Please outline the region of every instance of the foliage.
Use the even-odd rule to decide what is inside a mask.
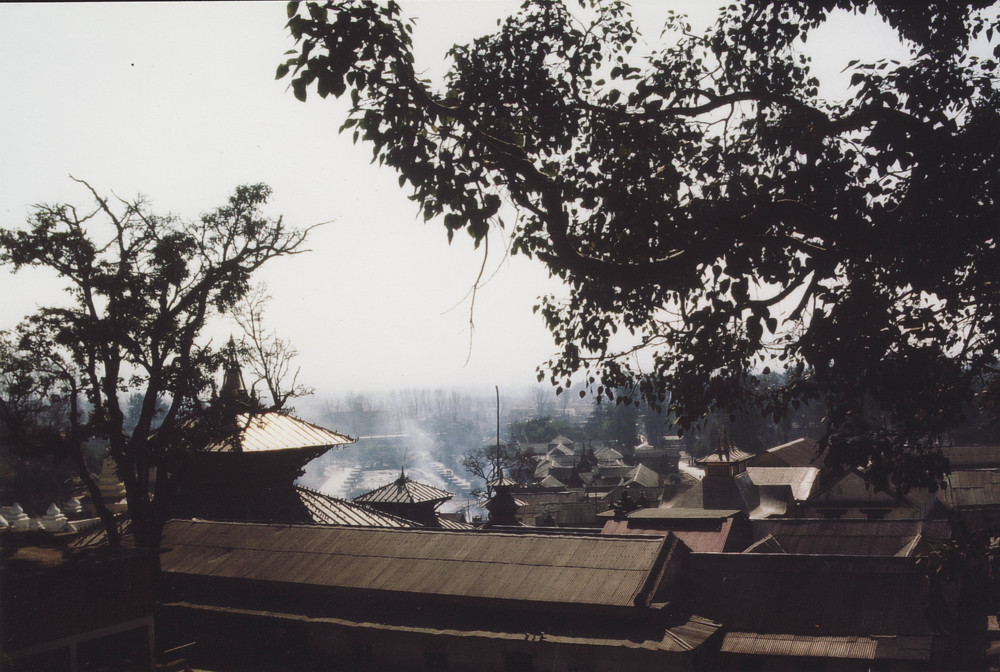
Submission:
[[[441,216],[449,236],[463,229],[479,244],[494,227],[506,227],[513,251],[538,260],[569,286],[569,300],[544,299],[538,307],[561,350],[540,372],[563,390],[579,372],[597,393],[665,404],[682,427],[694,426],[709,413],[760,407],[775,420],[804,402],[821,399],[828,410],[825,439],[832,461],[864,467],[878,484],[934,486],[947,466],[933,445],[963,418],[977,384],[997,390],[1000,260],[996,240],[1000,172],[997,9],[989,2],[913,3],[866,0],[736,2],[705,35],[694,34],[681,16],[671,15],[654,53],[640,55],[645,42],[622,1],[582,2],[574,12],[558,0],[529,1],[493,33],[450,50],[451,67],[441,91],[420,77],[411,46],[412,29],[395,2],[341,0],[290,5],[288,27],[298,47],[278,71],[301,101],[312,87],[321,96],[349,94],[353,108],[342,128],[372,146],[373,158],[397,171],[428,220]],[[850,62],[848,98],[823,100],[819,83],[799,46],[836,11],[872,12],[886,21],[909,53],[903,61]],[[774,366],[790,373],[788,384],[761,390],[757,378]],[[621,330],[648,353],[642,369],[614,337]],[[514,224],[498,219],[505,198],[519,211]]]
[[[612,401],[600,396],[594,397],[591,413],[588,417],[585,428],[588,440],[610,441],[615,443],[618,449],[628,460],[632,459],[635,447],[638,443],[638,428],[639,410],[635,405],[624,402],[623,393]]]
[[[541,417],[526,418],[511,422],[508,427],[508,434],[512,442],[527,443],[546,443],[556,437],[562,435],[574,440],[582,439],[580,432],[567,420],[546,415]]]
[[[150,469],[161,463],[177,445],[189,418],[199,411],[211,387],[211,376],[221,363],[219,353],[198,339],[211,314],[230,310],[246,293],[251,274],[271,258],[296,253],[307,235],[261,213],[271,191],[266,185],[239,186],[226,204],[192,221],[154,214],[144,199],[109,199],[81,181],[94,200],[93,209],[81,210],[68,204],[37,205],[24,229],[0,229],[0,263],[15,270],[38,266],[54,271],[64,283],[70,302],[59,307],[45,307],[25,319],[3,347],[7,362],[14,362],[21,379],[9,379],[0,394],[9,409],[17,401],[25,441],[39,425],[38,416],[26,403],[42,411],[56,399],[70,408],[67,419],[75,444],[90,436],[106,439],[126,489],[128,506],[138,545],[155,546],[159,543],[158,514],[164,503],[168,478],[161,470],[156,482],[156,497],[150,496]],[[141,406],[131,433],[124,432],[130,394],[141,394]],[[166,412],[159,417],[162,400],[170,400]]]

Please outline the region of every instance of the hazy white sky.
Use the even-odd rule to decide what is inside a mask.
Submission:
[[[69,174],[125,197],[147,194],[158,210],[192,218],[222,203],[237,184],[265,182],[275,190],[270,211],[296,227],[332,221],[312,234],[308,254],[275,261],[259,275],[274,297],[268,320],[301,351],[302,379],[324,396],[371,389],[455,386],[487,390],[532,386],[535,367],[555,352],[552,340],[531,308],[540,294],[559,290],[540,266],[518,257],[502,261],[495,244],[487,273],[498,272],[477,296],[471,359],[468,292],[478,273],[481,256],[461,234],[450,247],[439,222],[423,223],[390,170],[369,165],[370,149],[336,133],[347,108],[342,102],[311,97],[306,105],[297,101],[273,72],[292,43],[285,30],[285,3],[192,3],[0,4],[0,226],[20,225],[34,202],[86,202],[87,195]],[[517,3],[482,0],[428,0],[403,3],[405,14],[420,18],[415,36],[418,65],[436,75],[447,47],[491,29]],[[58,285],[39,272],[0,276],[0,328],[8,328],[36,306],[58,300]],[[710,2],[634,2],[642,20],[658,23],[672,6],[708,21]],[[832,43],[849,53],[845,40],[881,49],[872,32],[842,31]],[[231,329],[225,324],[214,331],[224,339]]]

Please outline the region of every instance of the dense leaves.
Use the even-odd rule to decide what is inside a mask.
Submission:
[[[50,269],[63,281],[70,300],[61,307],[43,307],[0,340],[0,411],[8,425],[25,440],[36,434],[45,409],[64,409],[59,435],[78,445],[90,436],[107,440],[125,488],[138,544],[152,546],[159,544],[156,506],[162,506],[168,478],[162,470],[156,484],[158,497],[150,498],[150,468],[162,463],[169,450],[183,444],[177,435],[198,410],[211,387],[211,375],[220,365],[220,353],[198,339],[211,314],[228,311],[246,294],[251,273],[272,258],[297,252],[307,232],[293,230],[261,213],[271,191],[266,185],[239,186],[226,204],[193,221],[153,214],[145,200],[110,200],[82,182],[94,200],[92,210],[81,210],[67,204],[36,205],[25,229],[0,229],[0,263],[15,270],[30,266]]]
[[[1000,172],[997,7],[989,2],[908,3],[889,0],[828,0],[811,3],[733,3],[705,35],[694,34],[682,17],[671,15],[654,52],[639,56],[642,39],[623,2],[528,2],[491,34],[452,49],[449,75],[440,91],[421,78],[411,52],[411,28],[394,2],[346,1],[289,5],[289,24],[298,47],[278,69],[301,101],[313,86],[319,95],[350,95],[353,109],[341,128],[371,145],[374,159],[395,169],[428,219],[440,216],[450,236],[465,229],[478,243],[487,237],[505,199],[517,207],[518,219],[506,228],[514,251],[539,260],[570,287],[569,300],[545,298],[538,308],[561,350],[540,372],[562,389],[581,376],[594,393],[665,404],[683,427],[696,424],[712,412],[759,408],[776,420],[803,403],[822,399],[831,461],[866,468],[879,484],[934,486],[947,466],[933,448],[961,419],[979,389],[996,398],[1000,263],[996,242]],[[850,90],[845,100],[826,100],[800,45],[837,11],[866,12],[886,20],[908,52],[907,59],[849,64]],[[787,385],[763,388],[757,379],[775,369],[787,375]]]

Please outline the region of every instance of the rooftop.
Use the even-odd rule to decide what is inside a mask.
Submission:
[[[516,602],[629,607],[651,600],[670,549],[679,542],[670,537],[585,537],[452,531],[439,531],[215,522],[191,520],[172,520],[165,525],[161,566],[168,575],[225,577],[269,584],[300,584],[331,589],[488,599],[500,602]]]
[[[377,504],[417,504],[448,501],[453,497],[452,493],[410,479],[402,474],[396,480],[379,488],[355,497],[353,501],[360,503]]]
[[[255,414],[241,413],[236,418],[237,430],[235,434],[224,440],[210,444],[203,449],[208,452],[256,452],[306,448],[336,447],[354,443],[357,439],[318,426],[278,411]]]

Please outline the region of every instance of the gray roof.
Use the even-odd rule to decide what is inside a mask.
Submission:
[[[975,470],[954,470],[947,478],[948,487],[939,492],[938,497],[948,505],[958,508],[996,506],[1000,505],[1000,470],[990,469],[979,469]]]
[[[868,520],[864,519],[769,519],[751,521],[754,542],[762,541],[772,536],[783,551],[791,554],[812,555],[822,554],[864,556],[893,556],[910,546],[917,537],[929,542],[950,540],[951,534],[950,525],[945,521],[930,521],[911,519]]]
[[[373,504],[414,504],[447,501],[453,497],[452,493],[410,479],[404,475],[394,481],[381,487],[353,498],[354,502]]]
[[[742,462],[752,459],[756,455],[741,450],[737,448],[732,448],[727,455],[726,453],[713,452],[695,460],[695,464],[703,464],[720,462],[724,463],[733,462]]]
[[[419,527],[417,523],[334,497],[321,492],[300,486],[295,487],[303,503],[307,508],[314,521],[318,524],[377,527],[412,528]]]
[[[633,470],[628,475],[625,484],[635,483],[644,487],[658,487],[660,483],[660,478],[658,473],[644,465],[640,464],[635,466]]]
[[[941,450],[945,457],[948,458],[952,469],[975,469],[1000,467],[1000,445],[962,445],[960,446],[943,446]]]
[[[796,500],[803,501],[809,498],[815,491],[818,484],[820,469],[816,467],[755,467],[751,466],[746,469],[753,483],[758,486],[779,485],[787,485],[791,487],[793,496]]]
[[[552,488],[557,489],[565,487],[565,484],[550,474],[537,483],[540,486],[546,488]]]
[[[780,460],[790,467],[816,466],[821,464],[819,457],[819,447],[817,442],[807,437],[803,437],[771,448],[765,452],[770,456]]]
[[[166,574],[225,577],[269,584],[288,583],[330,589],[491,600],[495,603],[514,602],[625,607],[649,603],[662,576],[669,552],[678,543],[675,538],[574,536],[363,528],[357,527],[274,525],[186,520],[173,520],[165,524],[160,565]]]
[[[204,450],[210,452],[253,452],[308,448],[335,447],[354,443],[357,439],[318,426],[284,413],[276,412],[268,412],[256,414],[242,413],[236,417],[237,432],[226,439],[206,446]]]
[[[719,649],[724,653],[752,655],[782,656],[800,658],[834,658],[841,659],[926,661],[931,658],[933,639],[928,636],[875,637],[845,637],[750,633],[746,632],[727,632]]]
[[[628,519],[706,519],[719,520],[739,515],[739,510],[684,509],[680,508],[641,508],[627,514]]]

